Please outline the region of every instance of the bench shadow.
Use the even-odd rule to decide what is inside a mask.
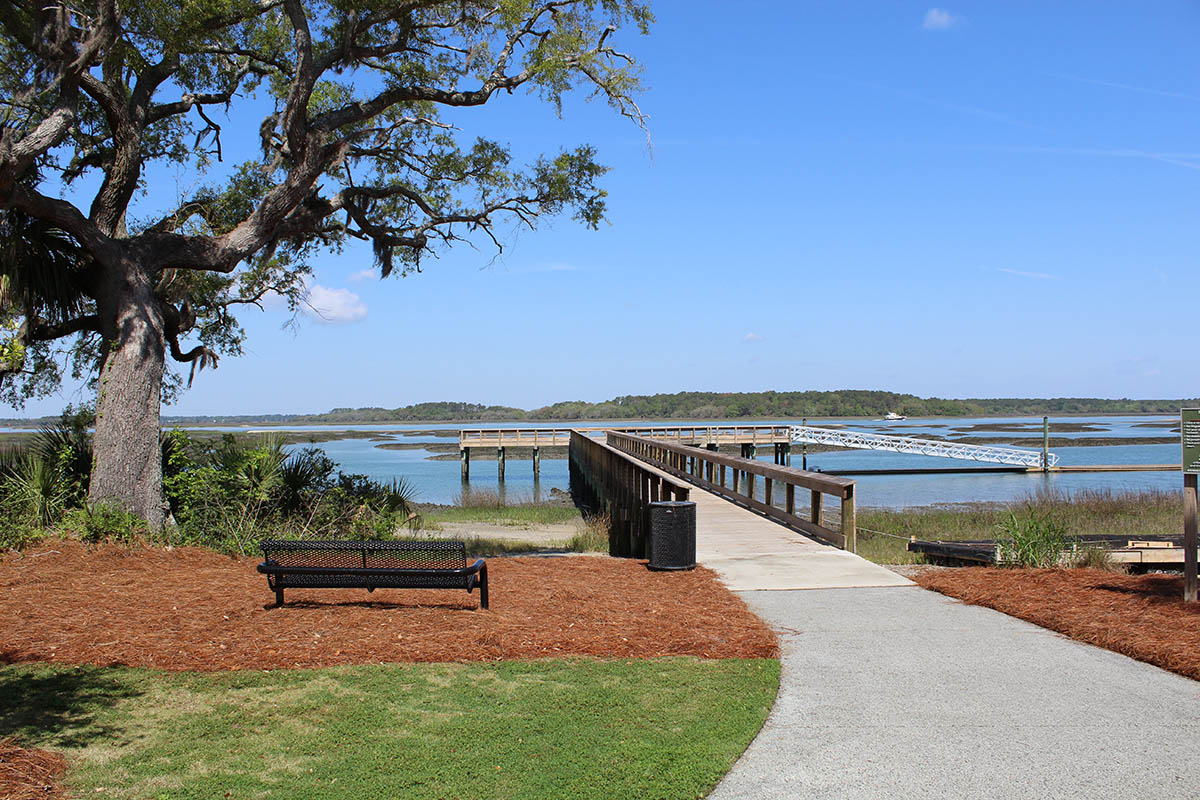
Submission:
[[[1144,579],[1136,583],[1130,584],[1098,583],[1094,585],[1094,589],[1159,600],[1182,600],[1183,582],[1182,578],[1169,577],[1171,578]]]
[[[82,747],[97,739],[111,739],[121,733],[115,728],[97,723],[97,712],[142,693],[115,679],[104,668],[85,666],[49,669],[32,666],[0,669],[0,737],[15,737],[19,742],[57,747]],[[18,659],[14,653],[0,651],[0,663],[7,665],[16,663]]]
[[[380,610],[410,610],[422,608],[441,609],[453,611],[474,611],[479,610],[478,603],[430,603],[377,600],[345,601],[334,601],[289,600],[282,606],[276,606],[273,602],[262,607],[267,610],[284,611],[291,609],[362,608]]]

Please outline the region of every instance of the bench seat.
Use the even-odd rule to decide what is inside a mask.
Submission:
[[[378,588],[458,589],[470,591],[479,586],[481,608],[488,609],[487,567],[484,558],[467,564],[465,542],[449,540],[411,541],[338,540],[266,540],[260,543],[265,559],[256,569],[267,576],[269,588],[276,593],[276,605],[283,606],[285,588],[364,588],[371,592]]]

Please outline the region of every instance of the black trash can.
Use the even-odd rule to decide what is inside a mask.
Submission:
[[[650,502],[649,509],[649,568],[656,570],[686,570],[696,568],[696,507],[695,502],[675,501]]]

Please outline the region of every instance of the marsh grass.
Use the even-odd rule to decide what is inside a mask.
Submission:
[[[1138,535],[1173,534],[1178,532],[1182,513],[1182,496],[1179,492],[1150,490],[1125,492],[1101,490],[1082,490],[1069,496],[1061,492],[1045,491],[1034,494],[1011,506],[983,504],[952,508],[938,507],[903,509],[861,509],[857,517],[859,554],[875,562],[893,564],[922,563],[923,556],[905,550],[908,537],[932,541],[996,540],[999,529],[1013,513],[1054,519],[1073,535],[1097,534]]]
[[[996,538],[997,546],[997,561],[1000,565],[1033,568],[1047,568],[1060,565],[1064,557],[1079,540],[1070,535],[1066,525],[1054,518],[1031,511],[1019,517],[1013,512],[999,526]]]

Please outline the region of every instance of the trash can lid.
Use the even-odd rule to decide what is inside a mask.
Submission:
[[[695,506],[695,502],[691,501],[654,501],[649,503],[650,507],[671,508],[682,508]]]

